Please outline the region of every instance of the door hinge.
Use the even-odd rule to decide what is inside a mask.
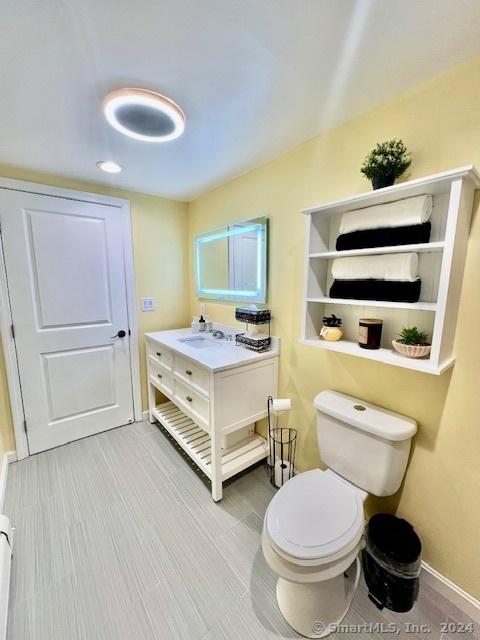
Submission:
[[[27,422],[25,419],[23,422],[23,425],[25,433],[27,433]]]
[[[14,340],[15,338],[15,331],[14,326],[15,325],[11,324],[11,335]]]
[[[128,334],[130,337],[131,333],[131,331],[129,328],[128,330]]]

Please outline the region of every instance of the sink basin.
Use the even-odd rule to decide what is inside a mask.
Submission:
[[[213,348],[223,345],[221,344],[226,342],[221,339],[213,339],[208,337],[200,336],[189,336],[191,337],[179,338],[178,341],[187,345],[198,349]]]

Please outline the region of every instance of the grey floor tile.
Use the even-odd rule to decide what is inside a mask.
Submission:
[[[11,590],[14,599],[17,604],[29,599],[41,590],[47,588],[71,572],[73,568],[72,552],[68,535],[68,522],[65,517],[63,503],[59,497],[55,496],[20,511],[13,515],[11,520],[16,529],[14,539],[12,566],[12,577]]]
[[[255,560],[261,545],[262,520],[256,513],[252,512],[228,531],[216,540],[216,544],[220,552],[238,577],[247,588],[251,589],[252,573],[255,568]],[[273,580],[273,587],[276,582]]]
[[[202,640],[242,640],[246,638],[258,640],[269,639],[294,639],[301,638],[285,621],[276,607],[276,603],[272,601],[271,606],[265,607],[265,601],[257,602],[249,591],[239,601],[236,606],[212,626]]]
[[[138,437],[142,437],[146,435],[149,435],[153,433],[157,433],[161,428],[158,423],[150,423],[147,419],[142,421],[134,424],[133,427],[133,431]]]
[[[9,467],[9,481],[5,499],[5,511],[8,515],[25,508],[37,504],[41,501],[54,495],[59,489],[61,485],[61,478],[59,472],[58,454],[59,448],[41,454],[29,457],[17,462],[12,463]]]
[[[270,483],[266,465],[261,465],[250,472],[234,480],[230,486],[233,492],[241,496],[247,501],[251,511],[255,512],[263,519],[266,510],[271,500],[277,491]]]
[[[158,585],[141,600],[136,603],[132,608],[125,612],[128,618],[125,622],[125,628],[129,630],[130,638],[173,640],[196,640],[202,638],[208,628],[206,624],[190,594],[186,588],[180,576],[169,575],[160,581]]]
[[[178,471],[185,470],[186,463],[174,446],[170,443],[162,432],[159,430],[140,439],[148,453],[160,468],[164,474],[171,475]]]
[[[196,473],[191,468],[187,467],[176,472],[171,478],[177,500],[183,503],[205,535],[215,540],[218,537],[233,527],[243,518],[252,511],[249,501],[239,492],[234,489],[233,485],[224,487],[222,500],[218,503],[212,502],[210,490],[210,485],[202,482]]]
[[[46,452],[12,465],[7,487],[6,510],[16,528],[9,611],[8,640],[225,640],[297,638],[278,610],[275,593],[276,578],[264,560],[259,540],[266,507],[275,493],[262,466],[226,485],[224,500],[216,505],[211,499],[210,490],[158,428],[145,423],[123,427]],[[397,624],[396,637],[440,639],[441,622],[468,622],[469,618],[428,585],[422,584],[419,601],[411,612],[403,614],[377,610],[369,600],[366,588],[362,582],[341,631],[331,635],[332,640],[351,638],[386,638],[379,625]],[[480,640],[478,631],[462,634],[447,624],[442,640],[465,637]],[[430,625],[431,633],[405,631],[405,623]]]

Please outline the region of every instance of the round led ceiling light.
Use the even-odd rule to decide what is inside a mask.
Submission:
[[[183,132],[185,128],[185,115],[178,105],[168,98],[158,93],[149,90],[136,88],[123,88],[110,92],[103,101],[103,108],[106,119],[113,128],[125,135],[140,141],[153,142],[166,142],[178,138]]]

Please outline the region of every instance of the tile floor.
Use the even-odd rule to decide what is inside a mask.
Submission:
[[[8,640],[225,640],[298,638],[284,621],[277,608],[275,598],[275,578],[264,562],[260,546],[260,535],[264,511],[274,492],[262,466],[228,484],[222,502],[215,505],[205,484],[156,425],[137,423],[94,436],[10,465],[5,509],[16,527],[12,574]],[[473,634],[441,633],[442,622],[469,622],[465,615],[427,585],[422,585],[420,599],[412,611],[403,615],[379,611],[369,602],[363,582],[344,624],[348,625],[373,625],[347,629],[329,637],[333,639],[391,637],[375,625],[395,623],[399,638],[480,638],[478,626]],[[406,623],[429,625],[431,632],[416,631]]]

